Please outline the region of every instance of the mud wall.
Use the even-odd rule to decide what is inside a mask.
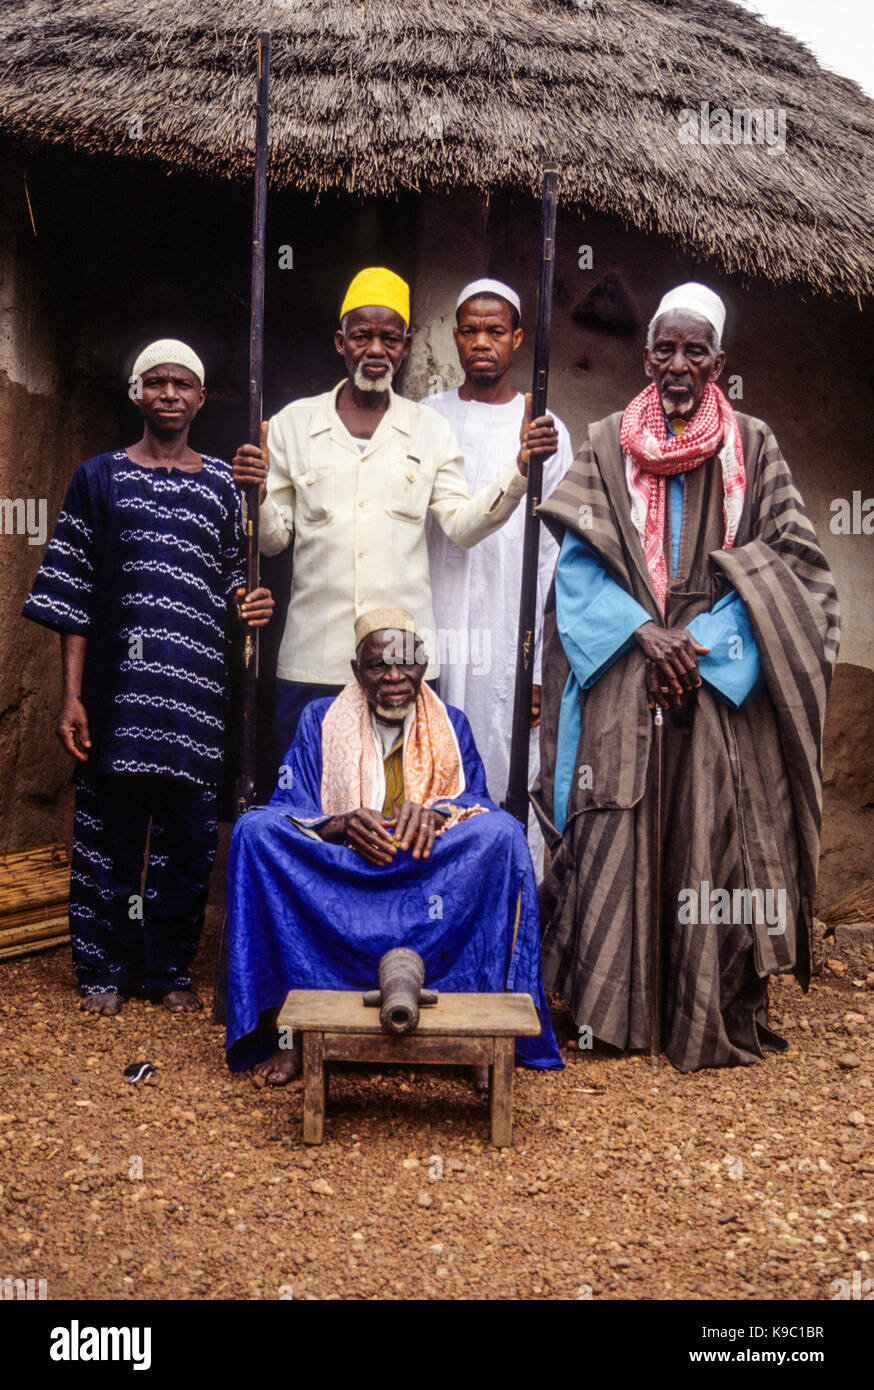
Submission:
[[[724,298],[728,311],[725,337],[728,361],[721,381],[738,410],[765,419],[774,431],[800,489],[836,578],[844,619],[841,660],[874,669],[874,633],[869,595],[874,574],[874,534],[835,534],[834,500],[872,499],[871,527],[874,531],[874,456],[871,449],[874,390],[869,345],[874,339],[874,311],[752,281],[744,285],[687,256],[678,255],[666,241],[626,229],[613,219],[559,212],[549,389],[550,406],[564,420],[577,447],[585,440],[588,424],[624,407],[646,383],[642,362],[646,325],[664,291],[691,278],[704,280]],[[427,194],[422,200],[420,246],[414,289],[416,337],[405,389],[414,396],[458,384],[460,375],[451,335],[458,289],[478,275],[493,275],[513,285],[521,295],[527,339],[517,356],[519,389],[529,389],[536,309],[538,209],[532,199],[502,195],[448,200]]]
[[[250,211],[247,189],[103,161],[47,156],[0,162],[0,498],[45,500],[49,536],[72,472],[89,454],[131,443],[140,430],[124,384],[136,349],[156,336],[189,338],[206,362],[209,399],[191,434],[194,446],[228,458],[245,435]],[[588,422],[623,406],[644,382],[640,360],[646,322],[663,289],[693,275],[708,280],[729,303],[727,373],[742,378],[738,408],[768,419],[783,446],[835,571],[846,617],[842,660],[858,671],[852,695],[835,704],[830,737],[835,770],[858,760],[844,734],[874,742],[864,679],[874,665],[874,627],[870,616],[871,536],[833,534],[829,526],[833,498],[874,495],[869,446],[872,386],[864,344],[871,339],[871,313],[754,283],[744,287],[609,219],[560,213],[549,402],[580,443]],[[463,194],[360,203],[340,196],[313,202],[290,192],[270,198],[264,404],[267,415],[293,397],[326,390],[342,373],[332,342],[339,301],[351,275],[364,264],[388,263],[413,282],[414,348],[398,387],[415,398],[459,381],[451,333],[457,289],[470,278],[490,272],[513,282],[521,293],[529,338],[519,355],[518,385],[528,385],[536,287],[537,206],[531,198]],[[70,768],[52,733],[59,691],[58,638],[19,618],[20,607],[45,548],[10,526],[0,530],[0,786],[0,852],[70,834]],[[265,578],[279,598],[280,616],[263,644],[263,778],[269,781],[274,763],[269,737],[271,673],[292,571],[288,554],[265,564]]]

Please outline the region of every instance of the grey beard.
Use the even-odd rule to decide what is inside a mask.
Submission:
[[[386,722],[395,723],[402,723],[413,709],[416,701],[412,701],[406,705],[392,708],[384,707],[378,704],[375,707],[375,711],[378,718]]]
[[[383,393],[388,390],[394,375],[394,369],[390,363],[381,379],[377,380],[372,380],[363,376],[364,364],[362,361],[357,367],[354,374],[353,381],[356,388],[363,392],[370,392]]]

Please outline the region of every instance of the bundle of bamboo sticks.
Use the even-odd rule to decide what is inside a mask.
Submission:
[[[0,857],[0,960],[55,946],[69,940],[69,924],[68,913],[70,862],[65,845],[50,844]]]

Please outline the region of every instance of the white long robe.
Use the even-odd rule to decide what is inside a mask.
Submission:
[[[428,534],[432,597],[440,654],[439,690],[442,700],[463,710],[469,719],[484,766],[490,795],[500,802],[506,793],[509,768],[525,511],[520,505],[503,527],[468,550],[455,545],[429,517]],[[464,457],[466,480],[472,492],[498,477],[518,452],[525,397],[519,392],[509,403],[496,405],[460,400],[457,388],[424,399],[421,403],[441,413],[450,422]],[[541,632],[543,609],[558,558],[558,548],[545,527],[540,527],[538,597],[534,682],[540,684]],[[565,425],[557,419],[559,451],[544,463],[543,497],[548,497],[572,462],[571,440]],[[533,815],[529,816],[529,845],[539,877],[542,872],[543,841]],[[530,740],[529,787],[539,770],[539,741],[535,729]]]

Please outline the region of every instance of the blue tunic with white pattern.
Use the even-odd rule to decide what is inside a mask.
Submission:
[[[87,764],[89,772],[164,775],[215,786],[221,779],[227,699],[228,596],[246,582],[240,497],[228,463],[205,455],[198,473],[135,464],[123,450],[88,459],[74,474],[52,539],[22,614],[54,630],[87,637],[82,695],[93,747]]]

